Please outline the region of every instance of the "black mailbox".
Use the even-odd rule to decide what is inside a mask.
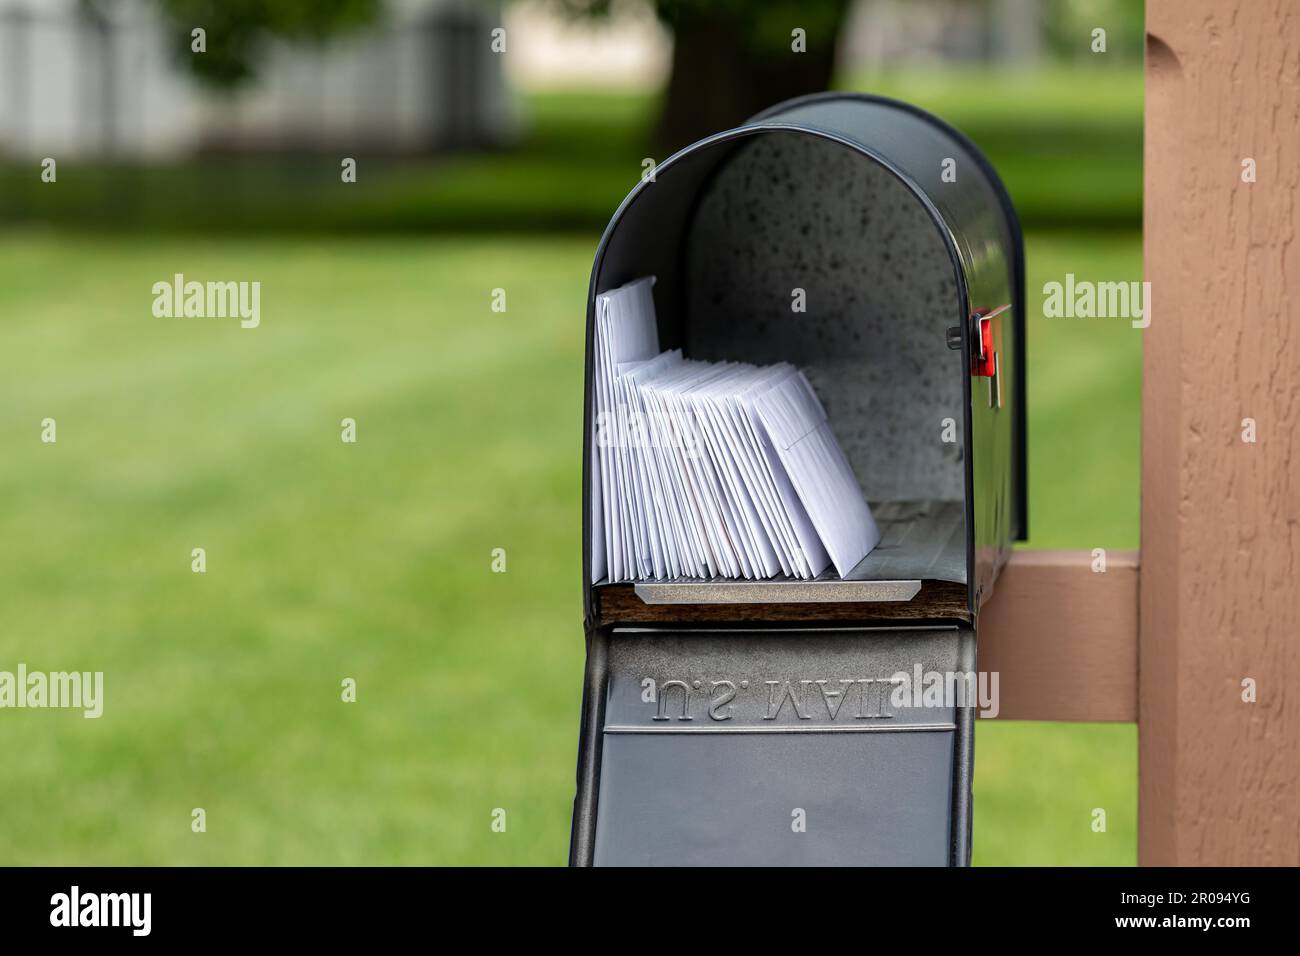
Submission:
[[[932,115],[904,103],[866,95],[826,94],[791,100],[677,153],[634,189],[614,215],[597,249],[588,298],[584,486],[584,593],[587,658],[571,851],[573,864],[967,864],[970,856],[975,651],[979,612],[1012,545],[1026,530],[1023,242],[1014,207],[991,165],[965,136]],[[653,274],[660,342],[693,358],[793,363],[806,372],[874,513],[882,534],[879,545],[843,579],[832,568],[814,580],[592,582],[593,329],[597,294]],[[937,674],[945,691],[930,697]]]

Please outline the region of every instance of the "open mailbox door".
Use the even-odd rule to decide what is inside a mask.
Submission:
[[[1014,539],[1025,534],[1024,290],[1022,238],[1011,202],[991,166],[967,139],[931,115],[901,103],[862,95],[828,94],[790,101],[676,154],[630,194],[610,223],[596,255],[588,301],[587,416],[584,432],[584,588],[587,658],[571,853],[574,865],[806,864],[963,865],[969,862],[977,617]],[[593,334],[596,296],[643,275],[654,275],[660,342],[694,358],[793,363],[804,370],[872,507],[882,538],[876,548],[843,578],[832,569],[813,580],[591,582]],[[791,311],[796,289],[806,310]]]

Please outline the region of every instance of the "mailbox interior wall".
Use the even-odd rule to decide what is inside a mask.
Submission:
[[[697,206],[686,241],[686,350],[693,356],[711,359],[736,358],[763,364],[786,360],[803,368],[826,408],[832,427],[870,501],[918,499],[961,500],[963,496],[962,357],[945,345],[958,297],[953,268],[944,241],[924,209],[896,175],[832,140],[790,133],[773,133],[743,142],[710,181]],[[793,311],[794,289],[802,289],[805,311]],[[953,441],[942,441],[942,422],[953,421]]]

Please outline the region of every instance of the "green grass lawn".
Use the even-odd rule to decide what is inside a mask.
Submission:
[[[581,680],[579,496],[582,313],[594,238],[159,239],[55,235],[31,229],[0,236],[0,502],[0,669],[104,670],[106,703],[98,721],[65,711],[0,711],[0,864],[562,864],[566,856]],[[1120,321],[1043,320],[1031,312],[1031,523],[1036,547],[1137,546],[1139,334]],[[987,723],[976,736],[976,863],[1134,863],[1135,728]],[[1141,248],[1135,234],[1055,235],[1029,237],[1030,303],[1048,277],[1139,278]],[[232,319],[154,319],[149,288],[179,270],[196,277],[237,277],[262,281],[262,327],[242,331]],[[507,549],[508,573],[490,573],[491,550]],[[57,444],[40,442],[41,419],[57,419]],[[206,548],[207,573],[191,573],[191,548]],[[357,420],[357,444],[340,442],[342,418]],[[488,308],[495,287],[508,290],[506,314]],[[1108,810],[1108,832],[1092,832],[1092,808]],[[357,680],[357,703],[340,701],[341,680]],[[507,832],[490,831],[493,808],[507,809]],[[190,831],[194,807],[206,809],[207,833]]]

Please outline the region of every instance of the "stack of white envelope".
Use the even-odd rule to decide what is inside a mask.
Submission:
[[[680,351],[659,352],[651,276],[597,296],[595,323],[595,417],[590,474],[592,583],[674,578],[816,578],[832,563],[843,578],[878,544],[880,534],[844,453],[830,431],[824,410],[801,371],[786,363],[762,367],[737,362],[706,362],[685,359]]]

